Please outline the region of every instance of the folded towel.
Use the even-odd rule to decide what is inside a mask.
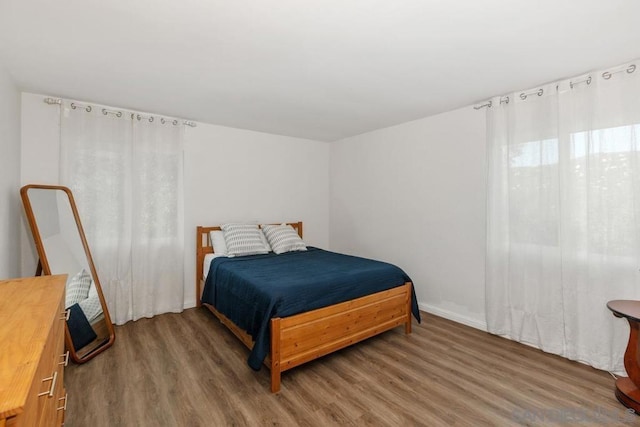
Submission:
[[[97,335],[91,326],[84,313],[78,303],[77,303],[69,307],[70,313],[69,320],[66,322],[68,327],[74,347],[76,351],[84,347],[97,338]]]

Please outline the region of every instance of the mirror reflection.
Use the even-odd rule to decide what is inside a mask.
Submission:
[[[31,228],[39,258],[38,270],[35,274],[68,274],[65,303],[65,309],[69,311],[66,332],[66,343],[73,361],[81,363],[90,359],[111,345],[115,338],[114,329],[109,316],[100,284],[86,240],[71,191],[65,187],[28,185],[22,188],[21,193],[26,215]]]

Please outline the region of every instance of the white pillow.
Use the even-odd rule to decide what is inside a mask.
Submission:
[[[307,249],[304,243],[295,230],[289,225],[283,224],[281,225],[262,225],[262,228],[273,251],[277,254],[293,251],[306,251]]]
[[[88,296],[92,280],[91,276],[83,269],[73,277],[66,285],[65,308],[67,308],[81,301],[85,300]]]
[[[227,249],[227,254],[229,257],[261,254],[265,254],[269,253],[262,241],[261,232],[257,225],[253,224],[225,224],[221,225]]]
[[[97,294],[83,300],[78,303],[88,321],[91,322],[97,318],[103,312],[101,304]]]
[[[88,294],[88,298],[95,296],[97,297],[98,295],[97,289],[93,280],[91,280],[91,283],[90,288]]]
[[[214,252],[215,254],[222,255],[227,255],[227,248],[223,232],[222,230],[217,230],[213,231],[210,231],[210,238]]]

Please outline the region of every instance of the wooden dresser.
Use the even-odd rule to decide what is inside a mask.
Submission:
[[[0,281],[0,427],[30,426],[59,426],[63,424],[67,398],[63,382],[64,368],[68,361],[68,355],[64,350],[64,337],[65,317],[64,302],[66,275],[57,275]]]

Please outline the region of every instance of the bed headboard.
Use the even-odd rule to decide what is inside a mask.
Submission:
[[[209,234],[210,231],[221,230],[221,226],[197,226],[196,239],[196,298],[197,306],[201,307],[201,297],[204,284],[203,277],[203,264],[205,255],[214,253]],[[294,223],[286,223],[295,229],[301,238],[303,238],[303,224],[302,221]]]

